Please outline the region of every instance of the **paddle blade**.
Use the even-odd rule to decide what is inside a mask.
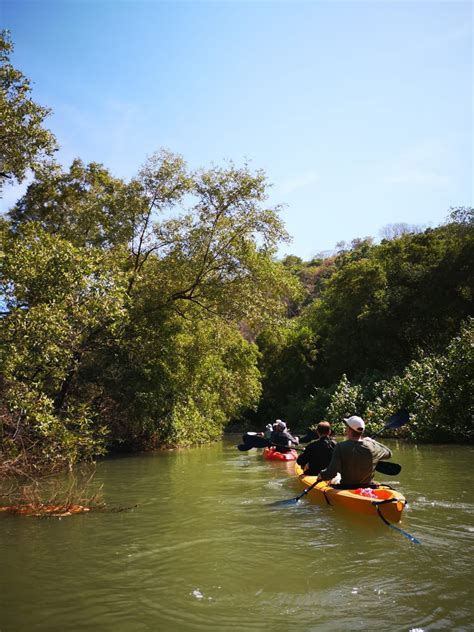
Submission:
[[[270,506],[275,507],[286,507],[292,505],[296,505],[299,501],[299,497],[295,498],[277,501],[270,503]]]
[[[409,420],[409,414],[408,410],[404,409],[400,409],[399,411],[390,417],[386,424],[385,423],[384,429],[395,429],[401,427],[406,424]]]
[[[385,461],[379,461],[375,467],[376,471],[380,472],[387,475],[397,475],[401,472],[401,467],[399,464]]]
[[[316,480],[312,485],[304,490],[301,494],[294,498],[287,500],[280,501],[276,501],[276,503],[272,503],[272,506],[286,506],[294,504],[297,504],[301,498],[302,498],[309,492],[318,484],[318,480]]]
[[[247,451],[253,448],[254,447],[250,445],[240,444],[236,446],[239,451]]]
[[[312,431],[308,431],[307,434],[302,437],[300,437],[300,443],[308,443],[317,439],[318,439],[318,434]]]
[[[268,447],[270,444],[269,440],[264,437],[259,436],[255,433],[246,433],[242,436],[243,444],[244,445],[248,446],[248,449],[255,448],[259,448]]]

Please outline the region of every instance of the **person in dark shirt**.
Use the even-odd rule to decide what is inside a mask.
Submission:
[[[322,421],[318,423],[316,430],[318,439],[310,443],[298,457],[297,462],[303,469],[306,475],[318,475],[320,471],[328,466],[331,460],[332,454],[337,443],[330,438],[331,430],[330,422]]]
[[[283,453],[290,451],[292,445],[298,445],[299,441],[298,437],[294,437],[288,430],[286,426],[286,423],[280,420],[276,420],[276,421],[273,425],[273,429],[270,440],[275,447],[276,451]]]

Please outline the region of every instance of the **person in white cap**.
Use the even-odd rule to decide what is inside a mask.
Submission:
[[[278,452],[286,453],[290,450],[292,445],[298,445],[299,441],[298,437],[293,436],[288,430],[285,422],[281,420],[277,419],[273,425],[273,429],[270,440],[275,447]]]
[[[375,467],[380,460],[391,458],[392,454],[388,448],[372,439],[362,437],[365,429],[365,424],[362,418],[356,415],[344,419],[346,426],[346,440],[337,444],[332,455],[331,461],[327,467],[319,473],[318,480],[332,480],[339,471],[341,475],[341,485],[354,486],[366,486],[372,484]]]

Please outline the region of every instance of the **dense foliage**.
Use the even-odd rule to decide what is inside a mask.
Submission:
[[[339,245],[335,254],[305,262],[293,255],[277,262],[277,246],[289,238],[279,217],[279,207],[267,208],[265,174],[232,164],[190,172],[183,158],[163,149],[152,156],[130,182],[113,177],[103,165],[75,160],[67,170],[51,160],[57,141],[42,125],[49,111],[31,101],[29,81],[8,61],[13,46],[5,32],[0,36],[1,88],[0,134],[2,139],[0,185],[7,179],[22,181],[29,171],[34,177],[23,195],[0,222],[0,471],[21,472],[63,467],[111,450],[206,443],[219,437],[229,422],[261,424],[278,415],[300,429],[325,417],[338,424],[346,414],[363,414],[374,427],[400,406],[409,406],[413,422],[403,430],[407,436],[425,440],[472,440],[472,301],[473,221],[471,209],[454,209],[445,225],[424,231],[402,225],[386,231],[386,238],[377,246],[370,237]]]
[[[405,432],[411,436],[425,440],[472,440],[472,383],[474,373],[472,359],[472,263],[474,259],[474,226],[472,209],[452,209],[445,225],[421,232],[403,233],[374,246],[369,239],[360,240],[325,263],[321,271],[325,278],[316,290],[314,284],[306,285],[307,293],[312,295],[309,304],[301,303],[298,313],[283,329],[264,332],[257,340],[262,354],[261,367],[264,374],[263,391],[257,418],[284,417],[296,428],[323,417],[339,422],[344,414],[366,414],[379,422],[398,405],[408,405],[413,414],[413,422]],[[306,265],[300,261],[296,269],[294,259],[289,267],[304,281]],[[314,269],[313,261],[306,268]],[[313,269],[312,278],[319,278]],[[464,351],[455,354],[453,348]],[[379,403],[388,400],[386,407]]]
[[[241,330],[256,332],[283,319],[287,303],[298,289],[298,282],[273,258],[277,243],[287,237],[276,210],[265,207],[265,175],[232,165],[190,172],[182,158],[164,150],[151,157],[135,179],[128,183],[113,178],[103,166],[75,161],[66,173],[55,164],[44,165],[2,225],[1,291],[4,303],[0,363],[5,411],[2,426],[3,459],[13,463],[20,457],[50,465],[73,462],[113,447],[139,448],[156,445],[187,445],[216,439],[229,419],[237,417],[244,408],[256,406],[261,390],[257,347]]]
[[[44,120],[49,114],[50,110],[35,103],[31,98],[31,86],[29,80],[10,63],[10,56],[13,51],[13,45],[7,30],[1,30],[0,35],[0,194],[5,181],[21,181],[28,169],[36,169],[47,156],[51,156],[56,149],[56,144],[53,134],[43,127]]]

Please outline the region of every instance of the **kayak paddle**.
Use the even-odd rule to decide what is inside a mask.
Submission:
[[[392,462],[384,461],[379,461],[375,468],[380,473],[388,475],[398,475],[401,470],[401,465]],[[237,445],[238,451],[248,451],[254,448],[259,448],[268,447],[276,444],[272,444],[267,440],[263,439],[262,443],[258,442],[258,445],[252,445],[248,443],[244,443]],[[293,449],[299,451],[304,451],[300,448],[291,447]],[[261,437],[255,437],[255,439],[262,439]],[[264,440],[268,443],[263,443]]]
[[[378,515],[381,519],[387,526],[400,533],[410,540],[413,544],[420,544],[422,543],[413,536],[407,532],[400,528],[390,523],[383,515],[380,510],[380,505],[384,505],[383,504],[388,501],[373,501],[372,503],[375,507]]]
[[[252,432],[248,432],[243,435],[243,443],[236,447],[241,451],[247,451],[254,448],[259,448],[268,447],[272,445],[271,441]],[[409,421],[409,412],[405,409],[401,409],[391,416],[383,427],[372,436],[374,437],[380,434],[385,430],[390,429],[396,429],[401,427]],[[379,472],[388,475],[398,475],[401,470],[401,466],[396,463],[384,461],[379,461],[374,469]],[[302,451],[302,448],[293,447],[296,451]],[[275,447],[279,447],[277,444]]]
[[[376,466],[375,470],[383,474],[390,475],[398,475],[402,469],[400,464],[387,461],[379,461]]]
[[[237,448],[241,451],[247,451],[254,448],[258,448],[269,447],[271,444],[270,440],[263,437],[254,432],[246,432],[242,437],[243,443],[238,445]]]
[[[277,507],[281,507],[290,505],[298,503],[300,499],[304,497],[308,493],[320,482],[316,479],[314,483],[303,491],[301,494],[296,497],[291,499],[287,499],[271,503],[271,506]]]
[[[409,420],[409,412],[405,409],[401,409],[392,415],[383,427],[373,435],[373,437],[377,436],[385,430],[390,429],[396,429],[401,427],[406,424]]]
[[[373,436],[376,436],[382,432],[387,429],[396,429],[403,426],[408,422],[409,418],[409,412],[405,409],[401,409],[392,415],[382,429],[376,432]],[[306,435],[300,438],[300,443],[308,443],[319,438],[317,434],[314,430],[308,430]]]

